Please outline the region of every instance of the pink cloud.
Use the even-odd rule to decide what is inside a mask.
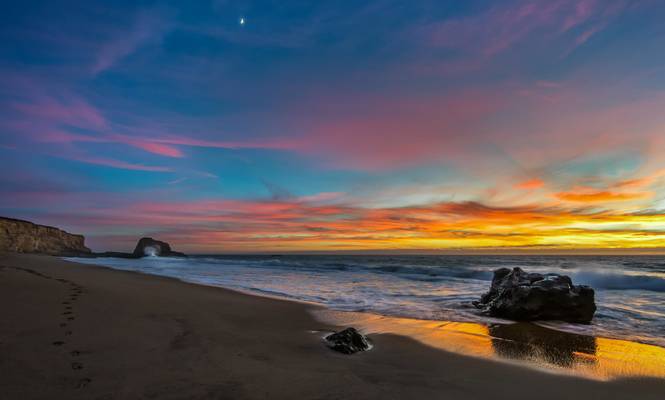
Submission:
[[[124,135],[109,135],[108,140],[132,146],[154,154],[156,154],[168,157],[180,158],[185,155],[176,147],[149,140],[147,140],[140,138],[135,138]]]
[[[438,162],[453,157],[459,157],[463,148],[475,142],[483,140],[482,135],[470,135],[479,131],[483,121],[499,110],[503,100],[495,87],[481,90],[468,90],[417,98],[395,98],[388,96],[368,96],[340,94],[336,97],[328,95],[319,99],[307,99],[309,104],[296,106],[301,112],[316,116],[309,121],[303,120],[294,130],[303,133],[297,145],[297,150],[315,157],[324,162],[331,160],[335,167],[367,169],[372,170],[393,169]]]
[[[158,129],[145,129],[133,126],[117,126],[108,122],[100,111],[82,98],[72,94],[53,96],[36,91],[30,92],[26,100],[11,103],[12,107],[21,114],[16,118],[2,123],[9,126],[35,141],[66,144],[83,143],[118,143],[138,148],[147,152],[167,157],[180,158],[185,154],[177,147],[182,146],[237,149],[252,148],[275,149],[295,149],[298,145],[298,141],[294,139],[275,138],[249,141],[200,139],[167,133],[160,134]],[[87,134],[68,132],[68,127],[83,128],[93,132]],[[134,132],[133,134],[115,133],[116,130]]]
[[[30,118],[47,122],[85,128],[102,129],[107,126],[106,120],[100,112],[93,106],[81,98],[74,95],[62,96],[58,99],[54,97],[50,97],[43,95],[39,95],[31,99],[30,103],[18,102],[12,103],[13,108]]]
[[[321,192],[323,193],[318,193],[314,195],[305,196],[298,198],[298,201],[307,203],[312,202],[324,202],[333,200],[338,199],[346,193],[340,192]]]
[[[170,157],[174,157],[178,158],[183,157],[183,153],[178,149],[174,147],[161,144],[143,141],[135,141],[130,143],[131,145],[152,153]]]

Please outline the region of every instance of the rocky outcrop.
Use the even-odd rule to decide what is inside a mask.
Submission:
[[[54,227],[40,225],[27,221],[19,220],[8,218],[0,217],[0,251],[5,251],[23,253],[36,253],[67,256],[72,255],[89,254],[91,250],[84,245],[84,238],[82,235],[72,234]]]
[[[568,275],[529,273],[519,268],[510,269],[502,268],[495,271],[489,292],[482,295],[480,301],[475,301],[474,305],[487,315],[515,320],[559,320],[571,322],[586,323],[590,322],[596,310],[594,298],[594,291],[591,287],[583,285],[573,285],[572,281]]]
[[[178,252],[173,251],[168,243],[151,238],[145,237],[140,239],[135,248],[132,254],[136,258],[147,256],[153,256],[176,257],[185,257],[185,254]]]
[[[361,351],[367,351],[370,347],[369,343],[366,337],[358,332],[355,328],[351,327],[324,337],[329,347],[334,350],[346,354],[352,354]]]
[[[177,257],[187,257],[186,254],[172,250],[170,245],[166,242],[153,239],[154,238],[144,237],[139,240],[133,252],[129,253],[123,252],[110,252],[92,253],[85,255],[80,255],[83,257],[93,258],[100,257],[107,257],[118,258],[135,259],[150,256]]]

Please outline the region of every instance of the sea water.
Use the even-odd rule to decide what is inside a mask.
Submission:
[[[481,315],[471,303],[490,287],[494,269],[520,267],[529,272],[551,272],[569,275],[575,284],[591,285],[596,291],[597,311],[591,325],[550,322],[539,323],[550,328],[575,333],[634,341],[665,347],[665,258],[653,256],[387,256],[292,255],[279,256],[205,256],[182,258],[147,257],[140,259],[101,258],[69,258],[73,261],[176,278],[184,281],[316,303],[334,310],[366,312],[380,315],[430,320],[489,323],[506,322]]]

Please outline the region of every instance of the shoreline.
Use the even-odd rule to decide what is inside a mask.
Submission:
[[[346,256],[336,257],[266,257],[255,255],[236,258],[226,256],[152,259],[148,257],[135,261],[111,258],[94,259],[82,258],[68,258],[72,261],[177,278],[194,283],[228,288],[251,294],[320,304],[335,310],[368,312],[400,318],[472,322],[483,324],[507,323],[511,321],[482,314],[472,303],[487,290],[495,270],[501,266],[528,266],[528,272],[556,273],[570,276],[573,281],[593,287],[598,300],[596,316],[590,324],[578,324],[559,321],[540,321],[535,324],[570,333],[630,341],[665,347],[665,339],[662,335],[665,323],[660,316],[665,308],[658,298],[665,288],[665,278],[649,267],[660,262],[656,259],[610,258],[587,260],[566,257],[555,259],[502,257],[478,260],[464,258],[447,260],[438,258],[351,258]]]
[[[560,374],[568,376],[581,376],[586,379],[605,381],[614,379],[643,377],[665,379],[665,365],[661,367],[662,360],[665,360],[665,348],[649,343],[645,343],[618,338],[588,335],[559,330],[527,322],[505,322],[493,324],[480,322],[445,320],[432,320],[384,315],[367,312],[333,310],[321,304],[300,299],[276,295],[256,290],[233,288],[189,281],[178,278],[131,270],[118,269],[104,265],[80,263],[65,257],[67,262],[148,276],[163,278],[190,285],[221,289],[242,295],[296,303],[306,307],[306,312],[319,322],[334,329],[315,331],[323,335],[348,326],[361,327],[362,331],[371,334],[392,334],[415,340],[429,347],[464,356],[507,364],[552,374]],[[506,327],[521,326],[527,337],[511,338],[493,336],[487,328],[498,325]],[[593,355],[586,353],[584,349],[572,349],[580,339],[584,342],[594,341],[595,348],[600,341],[605,348],[625,350],[633,356],[629,358],[617,356],[617,350],[610,350],[611,356],[607,357],[608,351],[594,348]],[[496,339],[514,342],[512,348],[498,351],[489,343]],[[552,343],[537,343],[543,336],[559,336],[565,343],[552,347]],[[442,331],[441,326],[455,326],[463,328]],[[454,338],[457,345],[450,345],[447,341]],[[483,345],[479,345],[478,337],[482,338]],[[575,363],[574,356],[579,358]]]
[[[460,321],[427,320],[386,316],[372,313],[339,311],[324,309],[311,311],[318,320],[335,325],[353,325],[368,334],[394,334],[412,339],[433,348],[465,356],[529,368],[549,373],[576,376],[601,381],[635,377],[649,377],[665,379],[665,348],[655,345],[625,340],[578,334],[557,330],[527,322],[514,322],[491,324]]]
[[[306,305],[312,308],[311,313],[317,320],[338,326],[345,325],[363,324],[365,330],[369,332],[385,332],[409,337],[429,346],[463,355],[507,362],[556,373],[573,374],[581,373],[589,379],[606,380],[623,377],[640,376],[665,378],[665,367],[659,368],[660,359],[665,360],[665,347],[646,341],[633,340],[619,336],[607,336],[557,328],[543,324],[505,320],[496,317],[491,321],[423,319],[418,317],[380,314],[369,311],[345,311],[332,309],[323,304],[283,294],[281,295],[258,289],[245,289],[186,280],[176,277],[120,268],[116,268],[102,264],[80,262],[74,257],[62,257],[65,261],[118,271],[128,272],[171,279],[184,283],[228,290],[245,295],[254,296]],[[539,336],[559,336],[558,341],[583,341],[592,339],[601,342],[604,348],[630,348],[630,354],[646,354],[647,357],[624,359],[614,356],[610,359],[611,367],[607,366],[607,359],[599,360],[595,353],[589,354],[583,351],[581,357],[587,357],[581,364],[587,364],[590,359],[597,364],[601,364],[601,368],[587,368],[583,365],[568,365],[570,361],[562,360],[570,357],[563,354],[560,361],[526,349],[506,351],[495,351],[475,348],[471,350],[469,345],[460,345],[461,349],[443,344],[431,339],[433,327],[443,324],[460,324],[466,326],[465,330],[472,329],[476,332],[471,335],[480,335],[488,339],[515,340],[515,338],[496,337],[487,331],[488,327],[521,325],[536,336],[527,339],[539,341]],[[554,352],[559,353],[568,351],[571,344],[563,343],[563,349],[542,347],[547,344],[541,342],[536,346],[538,351],[548,353]],[[404,324],[420,327],[416,328],[403,329]],[[526,340],[523,336],[517,340]],[[644,366],[635,366],[636,363]]]
[[[311,314],[323,308],[319,305],[248,294],[229,289],[184,282],[178,279],[96,266],[92,267],[45,256],[0,254],[0,309],[4,317],[0,323],[0,349],[6,356],[0,363],[0,389],[10,398],[138,398],[142,397],[177,398],[403,398],[411,396],[441,398],[527,398],[537,389],[541,398],[565,398],[571,391],[580,395],[601,394],[608,398],[660,398],[665,387],[665,380],[649,378],[621,378],[603,382],[560,374],[544,373],[522,365],[464,356],[425,345],[411,338],[389,333],[369,334],[375,349],[351,356],[340,355],[327,349],[316,332],[337,329],[334,324],[317,321]]]

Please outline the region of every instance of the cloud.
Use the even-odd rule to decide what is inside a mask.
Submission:
[[[617,202],[630,201],[640,199],[646,199],[653,196],[653,194],[649,192],[615,192],[607,190],[598,190],[591,188],[578,188],[572,191],[555,193],[555,195],[558,199],[571,202],[592,203]]]
[[[220,140],[198,139],[194,137],[184,136],[179,136],[167,134],[160,137],[150,137],[143,139],[147,141],[157,143],[195,147],[234,149],[264,149],[287,150],[297,149],[300,145],[300,141],[296,139],[290,139],[270,138],[258,140],[249,140],[245,141],[237,140]]]
[[[537,36],[540,42],[549,42],[562,37],[578,46],[587,41],[590,37],[606,28],[612,20],[622,11],[624,0],[602,2],[595,0],[556,0],[544,2],[536,2],[528,0],[498,2],[486,11],[477,14],[432,22],[419,29],[420,33],[431,46],[449,48],[458,50],[462,56],[474,61],[466,61],[478,65],[525,42],[532,40]],[[582,33],[577,33],[579,29],[583,29]],[[569,35],[575,35],[570,40]]]
[[[280,186],[266,180],[262,180],[263,184],[270,194],[273,201],[274,200],[286,200],[290,199],[294,197],[288,190]]]
[[[51,123],[76,127],[96,129],[102,129],[107,126],[107,122],[103,115],[96,108],[79,96],[67,93],[61,93],[59,97],[49,96],[41,93],[33,96],[27,101],[16,101],[9,103],[12,108],[26,116],[30,121],[34,120],[38,120],[44,123]]]
[[[102,111],[80,96],[66,89],[54,90],[31,85],[18,99],[9,101],[9,107],[16,112],[8,115],[3,124],[8,127],[35,142],[66,144],[83,143],[118,143],[137,148],[153,154],[180,159],[185,156],[178,146],[236,149],[295,149],[299,141],[276,138],[249,141],[235,140],[218,140],[198,139],[194,137],[155,132],[155,129],[146,129],[136,126],[118,125],[107,119]],[[84,129],[84,134],[79,128]]]
[[[374,171],[405,168],[423,164],[438,163],[443,159],[459,157],[467,146],[482,139],[476,128],[498,111],[502,104],[498,89],[492,87],[476,90],[470,89],[418,97],[338,93],[330,93],[317,97],[307,99],[307,104],[299,104],[297,108],[305,115],[316,116],[312,118],[300,118],[294,131],[303,132],[296,145],[296,151],[314,156],[323,161],[333,158],[332,164],[339,168],[370,170]]]
[[[120,207],[79,209],[76,214],[61,217],[102,231],[121,226],[124,230],[157,232],[160,236],[174,241],[181,247],[191,251],[251,251],[283,249],[290,250],[374,249],[421,249],[511,247],[549,247],[553,248],[614,247],[619,243],[624,247],[654,247],[665,231],[662,213],[638,214],[559,207],[533,205],[521,206],[494,206],[477,202],[442,202],[406,207],[368,208],[341,203],[320,205],[319,199],[340,199],[323,193],[299,198],[262,200],[244,200],[216,199],[183,201],[138,201]],[[100,234],[108,244],[117,240],[113,235]]]
[[[160,9],[141,10],[135,17],[133,24],[129,29],[118,30],[115,34],[115,36],[101,46],[98,52],[91,72],[95,75],[111,68],[120,61],[138,50],[142,47],[150,44],[159,43],[172,27],[170,12]]]
[[[184,155],[181,150],[176,147],[140,138],[136,138],[123,135],[108,135],[107,138],[109,142],[116,142],[126,144],[143,150],[150,153],[157,154],[162,156],[178,158],[182,158]]]
[[[545,185],[544,181],[538,178],[533,178],[517,183],[514,188],[525,190],[533,190],[541,188]]]
[[[140,171],[157,172],[169,172],[173,170],[167,167],[159,166],[153,166],[131,163],[111,158],[97,156],[77,155],[64,155],[62,158],[75,161],[114,168],[128,170]]]

